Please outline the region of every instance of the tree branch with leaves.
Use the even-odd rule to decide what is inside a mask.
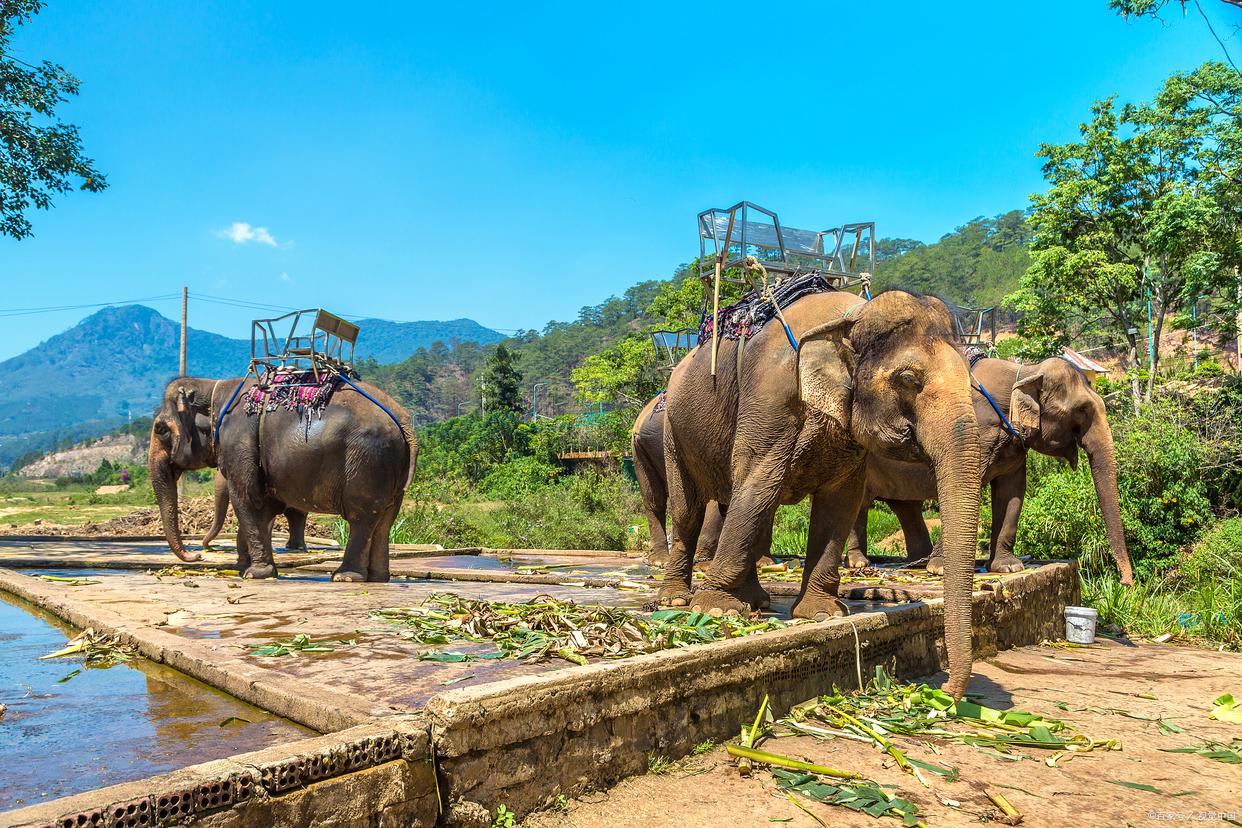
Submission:
[[[60,65],[47,61],[34,65],[13,56],[12,39],[17,28],[28,23],[43,7],[43,0],[3,0],[0,4],[0,234],[19,239],[32,235],[32,226],[27,214],[31,209],[51,208],[53,196],[73,190],[76,181],[79,189],[96,192],[106,189],[107,182],[92,160],[84,155],[78,128],[56,118],[56,107],[79,93],[80,81]]]

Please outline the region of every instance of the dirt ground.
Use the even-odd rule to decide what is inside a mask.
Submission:
[[[1242,767],[1190,754],[1160,752],[1165,749],[1242,739],[1242,726],[1208,719],[1213,700],[1227,691],[1242,697],[1242,655],[1166,645],[1118,643],[1101,639],[1101,649],[1069,651],[1052,647],[1031,647],[1007,651],[977,666],[969,689],[983,704],[1002,709],[1015,708],[1070,722],[1093,739],[1120,739],[1121,751],[1094,751],[1046,766],[1047,751],[1031,750],[1027,759],[1011,762],[964,745],[937,743],[938,756],[927,741],[897,737],[893,740],[912,757],[960,768],[961,778],[953,783],[927,773],[930,788],[924,788],[871,745],[840,739],[825,741],[803,736],[769,738],[760,747],[765,751],[858,772],[889,787],[890,792],[916,803],[927,826],[970,826],[999,816],[983,791],[1000,792],[1023,816],[1024,826],[1139,826],[1181,822],[1210,825],[1242,825]],[[757,769],[751,778],[743,778],[723,748],[717,746],[701,756],[685,758],[660,773],[628,779],[612,789],[568,802],[565,811],[536,814],[521,823],[528,828],[586,828],[688,825],[885,826],[902,824],[894,818],[875,818],[840,807],[802,800],[812,818],[780,793],[769,771]],[[1164,734],[1156,722],[1123,715],[1162,718],[1183,732]],[[1155,787],[1159,793],[1119,786],[1117,780]],[[927,680],[934,685],[943,680],[943,674]]]
[[[61,535],[134,537],[159,536],[164,533],[157,506],[91,505],[60,507],[74,511],[74,521],[33,523],[23,515],[21,509],[0,510],[0,536],[7,534],[56,536]],[[203,535],[211,524],[214,516],[214,500],[210,497],[187,497],[179,501],[179,518],[182,535],[189,542]],[[312,519],[308,524],[307,534],[332,537],[331,517],[326,517],[321,520]],[[231,508],[221,531],[226,534],[236,533],[237,529],[236,517]],[[283,514],[276,519],[276,532],[287,532],[287,525]]]

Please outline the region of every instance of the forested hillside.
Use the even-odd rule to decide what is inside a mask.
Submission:
[[[600,374],[609,374],[614,391],[628,380],[632,394],[598,393],[588,400],[627,405],[660,382],[651,369],[653,353],[646,331],[653,327],[679,328],[696,322],[702,294],[689,266],[683,265],[667,279],[644,281],[597,305],[584,307],[573,322],[551,322],[540,332],[528,331],[504,341],[517,354],[517,366],[523,377],[523,396],[529,409],[534,384],[542,383],[537,392],[539,414],[563,414],[580,410],[584,401],[570,374],[595,355]],[[1015,290],[1028,263],[1029,234],[1021,211],[1016,210],[991,218],[976,218],[931,244],[900,238],[882,238],[877,244],[876,288],[901,287],[937,295],[958,304],[972,306],[998,305],[1003,296]],[[469,342],[450,347],[439,342],[394,365],[382,366],[372,361],[361,364],[363,375],[385,388],[410,409],[417,423],[426,423],[478,409],[482,390],[477,380],[490,348]],[[597,356],[611,348],[625,353],[610,351],[607,363]]]
[[[1029,264],[1028,246],[1031,236],[1022,211],[1016,210],[991,218],[977,218],[947,234],[938,242],[926,245],[912,240],[886,239],[877,244],[878,261],[875,283],[879,288],[898,287],[937,295],[958,304],[975,307],[999,306],[1004,296],[1015,291]]]

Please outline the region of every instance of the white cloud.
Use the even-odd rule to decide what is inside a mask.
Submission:
[[[234,222],[228,228],[218,231],[216,236],[229,240],[238,245],[253,243],[262,244],[273,247],[279,246],[278,242],[266,227],[260,226],[254,226],[245,222]]]
[[[287,272],[280,272],[280,279],[285,282],[290,282],[293,280]]]

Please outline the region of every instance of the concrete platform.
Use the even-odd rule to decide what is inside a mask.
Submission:
[[[680,757],[704,740],[729,738],[753,711],[756,694],[768,693],[779,711],[883,664],[900,676],[927,675],[942,667],[942,608],[934,579],[868,573],[841,593],[861,599],[853,616],[741,638],[581,666],[558,659],[540,662],[507,659],[451,663],[418,661],[418,653],[431,648],[401,638],[401,628],[368,617],[375,608],[416,605],[437,591],[490,600],[519,601],[543,594],[584,603],[638,608],[651,602],[659,585],[638,559],[614,553],[519,551],[465,555],[413,549],[420,557],[393,560],[394,581],[386,584],[332,584],[330,553],[278,557],[282,578],[263,582],[203,576],[156,577],[144,571],[161,551],[160,545],[53,542],[0,543],[0,588],[77,625],[120,634],[144,656],[326,735],[0,815],[0,825],[156,825],[189,820],[206,825],[404,825],[467,824],[472,802],[492,812],[501,802],[521,815],[563,794],[573,796],[645,770],[648,751]],[[1078,597],[1074,565],[1056,562],[1012,576],[983,579],[975,595],[976,655],[1060,636],[1063,607]],[[299,635],[357,642],[330,653],[275,658],[250,655],[250,647]],[[99,582],[79,586],[41,580],[32,573],[54,571]],[[490,647],[458,643],[447,648],[463,652]],[[226,553],[209,559],[208,566],[228,567]],[[797,591],[795,583],[777,583],[772,593]],[[776,613],[787,613],[789,600],[776,599]],[[175,564],[165,550],[159,566]]]

